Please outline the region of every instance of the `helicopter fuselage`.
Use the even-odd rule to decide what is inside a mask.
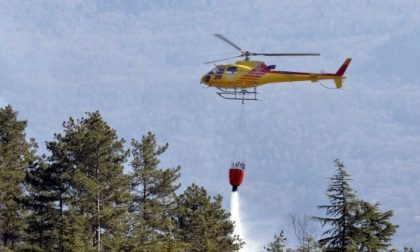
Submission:
[[[351,59],[347,59],[336,73],[317,73],[301,72],[279,71],[273,70],[275,66],[268,66],[262,61],[238,61],[234,64],[218,64],[213,70],[201,77],[201,83],[202,83],[210,87],[214,87],[226,89],[245,89],[259,86],[270,83],[278,83],[304,81],[316,82],[320,80],[334,80],[336,84],[337,88],[341,88],[343,78],[345,78],[343,75],[347,67],[350,63]]]

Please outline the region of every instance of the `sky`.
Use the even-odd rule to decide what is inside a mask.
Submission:
[[[162,156],[162,167],[182,166],[182,190],[192,183],[204,186],[212,195],[224,195],[224,208],[229,209],[230,193],[227,172],[231,162],[244,161],[247,167],[246,179],[240,189],[241,214],[248,244],[247,251],[259,251],[283,229],[291,247],[297,246],[289,215],[306,216],[323,215],[315,206],[327,203],[325,195],[329,178],[335,174],[334,160],[338,158],[344,163],[353,180],[351,185],[361,199],[381,203],[381,210],[394,210],[393,223],[400,225],[392,243],[400,251],[405,245],[420,251],[420,87],[417,62],[420,57],[420,2],[410,0],[380,1],[364,0],[342,1],[322,0],[308,1],[251,0],[213,1],[198,0],[172,1],[5,1],[0,2],[0,106],[11,104],[19,113],[19,117],[28,121],[27,136],[36,138],[41,152],[45,151],[44,141],[52,140],[54,133],[62,132],[62,122],[70,117],[79,118],[86,112],[99,110],[106,121],[126,140],[138,139],[149,130],[155,133],[160,143],[170,142],[169,150]],[[354,59],[347,71],[343,90],[328,90],[316,83],[276,84],[263,86],[258,89],[260,101],[245,103],[224,100],[217,96],[215,89],[202,87],[199,82],[201,76],[213,67],[202,62],[238,55],[234,48],[214,37],[215,32],[222,34],[244,49],[257,52],[318,52],[321,57],[289,58],[255,58],[277,66],[279,70],[335,72],[347,56]],[[312,228],[319,238],[324,229],[316,225]],[[325,86],[335,85],[326,81]]]

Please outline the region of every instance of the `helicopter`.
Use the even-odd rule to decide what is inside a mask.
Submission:
[[[342,88],[342,83],[345,78],[344,74],[352,60],[348,57],[335,73],[317,73],[303,72],[281,71],[275,70],[275,65],[267,65],[262,61],[258,61],[250,60],[250,56],[320,56],[320,53],[256,53],[242,50],[241,48],[221,34],[213,34],[218,38],[238,50],[241,54],[237,56],[206,62],[203,64],[213,64],[217,62],[243,57],[244,59],[232,64],[218,64],[209,72],[201,77],[200,83],[210,87],[216,87],[220,91],[216,93],[224,99],[237,100],[241,100],[243,104],[245,100],[257,100],[257,87],[265,84],[304,81],[316,82],[322,80],[333,80],[337,89]]]

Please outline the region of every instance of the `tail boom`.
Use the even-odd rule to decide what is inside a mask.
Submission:
[[[346,77],[344,75],[348,67],[351,62],[351,58],[347,58],[337,71],[334,73],[316,73],[302,72],[280,71],[270,71],[259,78],[255,81],[255,85],[257,86],[269,83],[280,82],[289,82],[304,81],[308,81],[315,82],[323,80],[333,80],[337,88],[342,88],[343,81]]]

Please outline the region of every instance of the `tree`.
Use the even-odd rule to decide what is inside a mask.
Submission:
[[[294,215],[290,214],[290,220],[291,220],[294,232],[299,244],[297,251],[302,252],[306,252],[315,251],[320,249],[318,242],[315,238],[315,233],[314,229],[310,223],[310,222],[312,218],[305,215],[305,216],[301,217]]]
[[[50,251],[58,249],[59,251],[63,251],[61,244],[61,238],[58,231],[63,220],[59,218],[59,214],[55,202],[58,198],[53,189],[53,184],[51,180],[51,174],[47,163],[42,159],[38,159],[40,160],[29,167],[25,179],[27,187],[28,193],[25,200],[25,204],[30,213],[26,219],[27,223],[26,231],[27,235],[27,243],[25,247],[27,250],[34,251]]]
[[[392,224],[389,220],[393,215],[392,211],[381,212],[379,209],[379,203],[373,204],[360,200],[359,199],[355,213],[355,225],[358,230],[357,243],[357,251],[376,251],[383,250],[387,248],[391,245],[390,242],[392,237],[396,231],[397,226]]]
[[[232,222],[229,219],[230,214],[221,207],[222,196],[218,195],[212,198],[208,195],[206,190],[202,187],[192,184],[178,197],[178,225],[180,229],[180,237],[182,241],[190,244],[190,249],[186,251],[237,251],[242,247],[243,243],[237,236],[233,236],[234,227]]]
[[[47,150],[51,152],[50,156],[44,156],[28,169],[26,177],[26,182],[28,189],[28,194],[26,204],[31,213],[28,219],[29,226],[27,230],[29,241],[28,245],[32,248],[37,247],[46,250],[68,251],[73,247],[72,226],[69,216],[70,199],[74,196],[73,177],[74,172],[71,157],[68,152],[68,141],[67,137],[60,134],[54,134],[54,141],[46,142]]]
[[[278,235],[274,235],[274,240],[268,244],[267,243],[267,248],[265,245],[264,247],[264,251],[271,252],[283,252],[287,251],[285,250],[287,239],[284,235],[283,229]]]
[[[71,225],[67,229],[69,239],[71,243],[67,249],[89,251],[107,249],[114,249],[124,243],[122,235],[126,228],[125,221],[130,198],[129,189],[129,177],[123,173],[123,165],[129,153],[124,148],[124,139],[118,139],[116,131],[110,128],[102,119],[98,111],[93,113],[87,113],[87,118],[82,118],[76,121],[72,118],[63,123],[64,131],[63,135],[59,134],[55,135],[55,141],[48,143],[52,155],[49,159],[55,169],[60,175],[58,179],[63,180],[68,185],[59,204],[65,205],[66,212],[65,216]]]
[[[162,146],[157,146],[155,135],[149,132],[139,141],[132,139],[131,146],[132,146],[131,153],[133,157],[131,164],[133,170],[131,188],[132,188],[133,200],[130,208],[134,217],[134,222],[132,235],[133,239],[132,245],[139,250],[160,251],[175,251],[178,249],[184,248],[184,244],[177,239],[176,224],[174,218],[174,213],[176,205],[176,191],[181,185],[177,182],[180,176],[180,167],[164,169],[158,167],[160,162],[159,157],[167,150],[169,145],[167,143]]]
[[[35,157],[36,144],[33,139],[27,141],[25,131],[28,122],[17,119],[18,112],[14,111],[12,107],[10,105],[0,109],[0,245],[13,249],[17,248],[24,234],[25,225],[24,220],[25,210],[23,205],[24,193],[24,180],[27,167],[34,161]]]
[[[326,194],[330,201],[330,205],[322,205],[317,207],[326,210],[326,215],[330,217],[315,217],[314,219],[322,223],[323,226],[329,225],[332,227],[322,234],[328,236],[320,240],[321,244],[339,251],[346,251],[347,247],[354,241],[355,230],[354,229],[354,218],[352,210],[355,206],[355,200],[356,198],[355,193],[349,184],[350,176],[345,170],[344,164],[337,159],[335,162],[337,169],[337,173],[330,179],[330,183]]]
[[[330,183],[326,194],[331,204],[318,206],[321,209],[325,209],[327,217],[314,217],[314,219],[320,222],[323,226],[328,225],[332,227],[323,233],[325,237],[319,241],[321,245],[326,245],[328,251],[377,251],[389,247],[391,238],[397,227],[388,220],[393,216],[392,211],[380,212],[378,208],[378,203],[373,205],[367,202],[357,199],[356,194],[349,184],[350,176],[345,170],[344,164],[338,160],[334,160],[337,168],[337,173],[330,179]]]

